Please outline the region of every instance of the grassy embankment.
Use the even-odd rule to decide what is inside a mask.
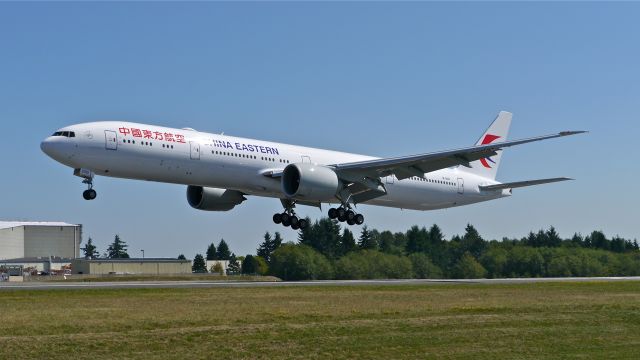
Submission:
[[[602,282],[503,285],[461,285],[443,284],[407,286],[343,286],[242,288],[15,291],[0,291],[0,359],[28,358],[71,359],[153,358],[157,359],[246,358],[408,358],[421,359],[437,357],[502,359],[525,358],[637,358],[640,341],[640,282]]]

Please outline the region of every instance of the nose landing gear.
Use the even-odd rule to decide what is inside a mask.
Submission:
[[[97,196],[97,192],[93,188],[93,182],[94,174],[92,171],[85,169],[74,169],[74,175],[78,176],[83,178],[82,184],[87,184],[88,189],[84,191],[82,195],[85,200],[94,200]]]
[[[97,193],[95,190],[91,189],[88,189],[83,192],[83,198],[86,200],[93,200],[97,197]]]

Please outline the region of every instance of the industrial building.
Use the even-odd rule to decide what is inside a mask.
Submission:
[[[87,274],[96,275],[119,274],[134,274],[155,275],[178,274],[192,274],[191,260],[182,260],[170,258],[148,258],[144,259],[136,258],[130,258],[128,259],[73,259],[71,265],[73,274]]]
[[[0,221],[0,260],[13,259],[26,259],[41,258],[48,259],[52,257],[69,259],[79,257],[80,253],[80,247],[82,236],[82,225],[71,224],[62,222],[28,222]]]
[[[14,266],[19,266],[25,270],[34,270],[38,273],[49,273],[62,271],[70,265],[72,261],[72,259],[56,257],[36,257],[32,258],[21,258],[0,260],[0,267],[8,268]]]

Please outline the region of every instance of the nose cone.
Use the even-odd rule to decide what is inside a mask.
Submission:
[[[50,157],[57,161],[62,162],[67,159],[73,156],[72,144],[69,143],[66,138],[62,137],[55,137],[51,136],[42,141],[40,145],[42,151]]]
[[[53,147],[51,137],[48,137],[41,142],[40,147],[43,152],[49,156],[53,158]]]

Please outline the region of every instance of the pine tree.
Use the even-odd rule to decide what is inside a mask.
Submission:
[[[486,244],[478,232],[473,225],[467,224],[465,230],[465,234],[461,240],[460,247],[462,253],[469,251],[472,255],[477,258],[479,257]]]
[[[357,248],[354,236],[352,232],[347,228],[345,227],[342,234],[341,239],[342,255],[346,254],[351,251],[355,250]]]
[[[127,252],[127,247],[126,243],[120,239],[119,235],[115,235],[114,242],[110,245],[107,250],[108,258],[128,258],[130,257]]]
[[[283,240],[280,233],[279,232],[275,232],[274,237],[272,243],[272,252],[279,248],[282,244]],[[309,218],[308,220],[307,218],[307,223],[310,224]]]
[[[561,245],[562,241],[562,240],[557,232],[553,226],[552,225],[546,233],[547,246],[552,247],[557,247]]]
[[[358,241],[358,246],[362,249],[377,249],[377,244],[374,238],[373,237],[371,232],[365,224],[362,229],[361,234]]]
[[[227,273],[228,275],[237,274],[240,272],[240,265],[237,260],[236,256],[232,253],[229,259],[229,263],[227,269]]]
[[[260,243],[258,248],[256,252],[257,255],[262,257],[268,262],[269,262],[272,246],[273,241],[269,232],[266,232],[264,236],[264,242]]]
[[[256,274],[257,272],[256,265],[256,261],[253,255],[248,254],[250,255],[246,255],[243,261],[241,266],[241,270],[242,274]]]
[[[231,255],[231,253],[227,244],[224,239],[221,239],[220,243],[218,244],[217,251],[217,260],[229,260]]]
[[[275,236],[272,238],[270,233],[266,232],[264,236],[264,240],[259,246],[257,250],[257,255],[262,258],[268,263],[271,261],[271,256],[274,251],[281,246],[282,242],[282,238],[279,232],[275,232]]]
[[[407,232],[406,236],[407,240],[406,247],[406,253],[427,252],[427,244],[429,240],[429,234],[425,227],[420,228],[414,225]]]
[[[179,260],[186,260],[186,258],[184,254],[180,254],[177,258]]]
[[[216,248],[214,243],[212,243],[208,246],[206,254],[206,260],[217,260],[217,255]]]
[[[432,245],[437,246],[441,244],[444,240],[444,236],[441,231],[440,227],[436,224],[433,224],[429,231],[429,240],[431,244]]]
[[[192,271],[196,273],[205,273],[207,272],[206,265],[204,258],[201,254],[197,254],[194,258],[192,267]]]
[[[88,240],[84,247],[80,249],[83,250],[85,258],[91,259],[99,257],[99,252],[97,251],[97,247],[92,243],[92,239],[90,236]]]

